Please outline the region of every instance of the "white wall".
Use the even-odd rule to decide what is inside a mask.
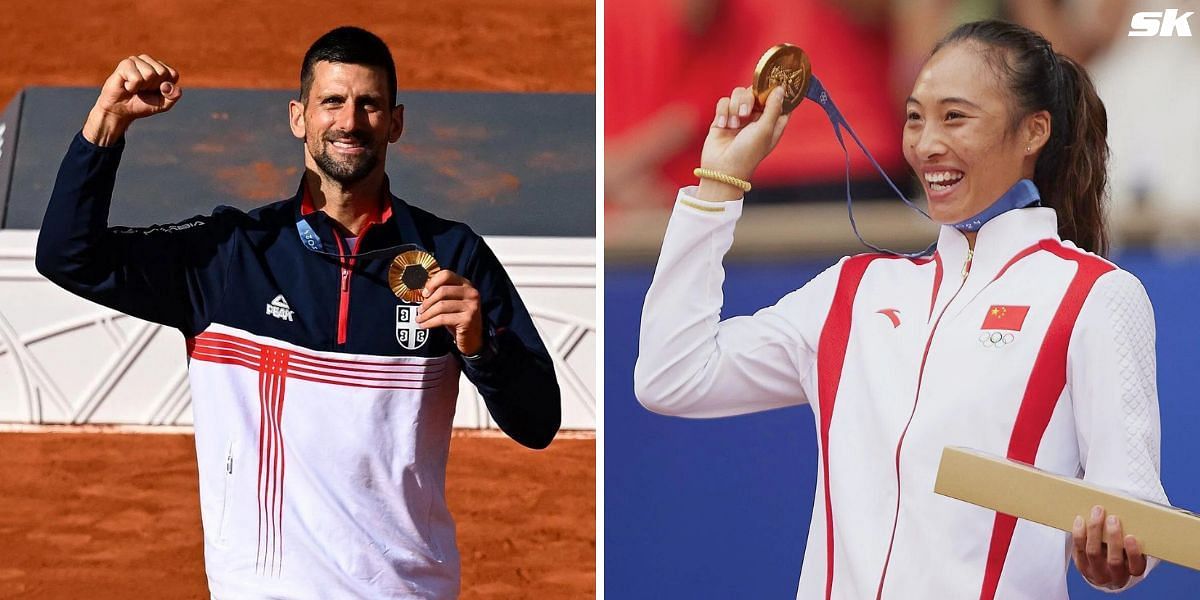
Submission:
[[[37,231],[0,230],[0,423],[73,424],[190,425],[192,417],[183,338],[178,331],[136,319],[69,294],[40,276],[33,265]],[[563,394],[563,429],[595,429],[597,351],[595,238],[567,238],[488,237],[487,242],[493,248],[520,291],[554,360]],[[494,428],[480,396],[464,377],[454,426],[465,428]]]

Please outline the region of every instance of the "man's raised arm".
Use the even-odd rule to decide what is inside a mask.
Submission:
[[[75,136],[62,163],[40,232],[35,262],[39,272],[68,291],[125,313],[193,333],[203,328],[207,312],[221,292],[228,255],[229,228],[213,217],[196,217],[177,224],[144,228],[111,228],[106,225],[126,130],[134,120],[169,110],[181,97],[178,71],[146,55],[124,59],[105,82],[81,132]]]

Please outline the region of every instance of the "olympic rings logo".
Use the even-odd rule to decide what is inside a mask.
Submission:
[[[1014,342],[1015,338],[1014,333],[1003,333],[999,331],[983,331],[978,338],[984,348],[1001,348]]]

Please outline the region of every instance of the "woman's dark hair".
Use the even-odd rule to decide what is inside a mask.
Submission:
[[[1056,53],[1044,36],[1021,26],[1000,20],[986,20],[960,25],[934,46],[933,53],[950,44],[969,41],[977,43],[1015,101],[1011,126],[1014,131],[1026,115],[1045,109],[1051,116],[1051,135],[1036,160],[1034,179],[1044,203],[1058,211],[1060,237],[1075,242],[1079,247],[1102,256],[1107,255],[1108,241],[1104,219],[1107,190],[1107,166],[1108,156],[1106,111],[1085,69],[1069,57]]]
[[[316,63],[325,62],[359,65],[383,69],[386,73],[389,90],[389,103],[395,106],[397,77],[394,62],[389,49],[384,41],[369,31],[354,26],[343,26],[332,30],[318,38],[309,48],[303,59],[300,75],[301,86],[300,93],[300,102],[307,103],[308,95],[313,79],[313,70]]]

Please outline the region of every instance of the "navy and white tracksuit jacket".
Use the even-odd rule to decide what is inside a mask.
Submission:
[[[380,222],[368,226],[356,239],[356,253],[413,243],[432,254],[440,265],[468,279],[481,293],[489,351],[474,359],[463,359],[446,329],[422,330],[414,326],[415,306],[400,301],[388,286],[389,257],[349,259],[319,255],[302,245],[296,221],[307,220],[328,251],[347,255],[351,251],[323,212],[313,211],[304,194],[245,213],[228,207],[175,224],[142,228],[109,228],[106,222],[123,144],[99,148],[78,134],[64,157],[38,241],[36,266],[43,275],[73,293],[131,315],[179,329],[187,339],[207,571],[211,592],[218,598],[453,598],[459,589],[459,563],[454,526],[445,501],[445,473],[460,370],[478,387],[496,423],[518,442],[537,449],[549,445],[560,423],[560,394],[550,358],[518,294],[492,251],[466,225],[442,219],[390,197]]]
[[[1056,211],[1044,207],[1010,210],[980,228],[972,253],[962,232],[943,225],[934,256],[917,260],[875,253],[845,258],[775,304],[752,315],[721,320],[723,257],[731,245],[743,202],[705,202],[689,187],[678,195],[644,307],[634,385],[640,402],[659,413],[695,417],[721,417],[809,402],[815,416],[819,462],[817,485],[797,599],[1066,599],[1070,534],[935,494],[933,488],[941,453],[945,446],[967,446],[1157,502],[1167,501],[1159,477],[1160,439],[1152,306],[1139,280],[1111,263],[1059,239]]]

